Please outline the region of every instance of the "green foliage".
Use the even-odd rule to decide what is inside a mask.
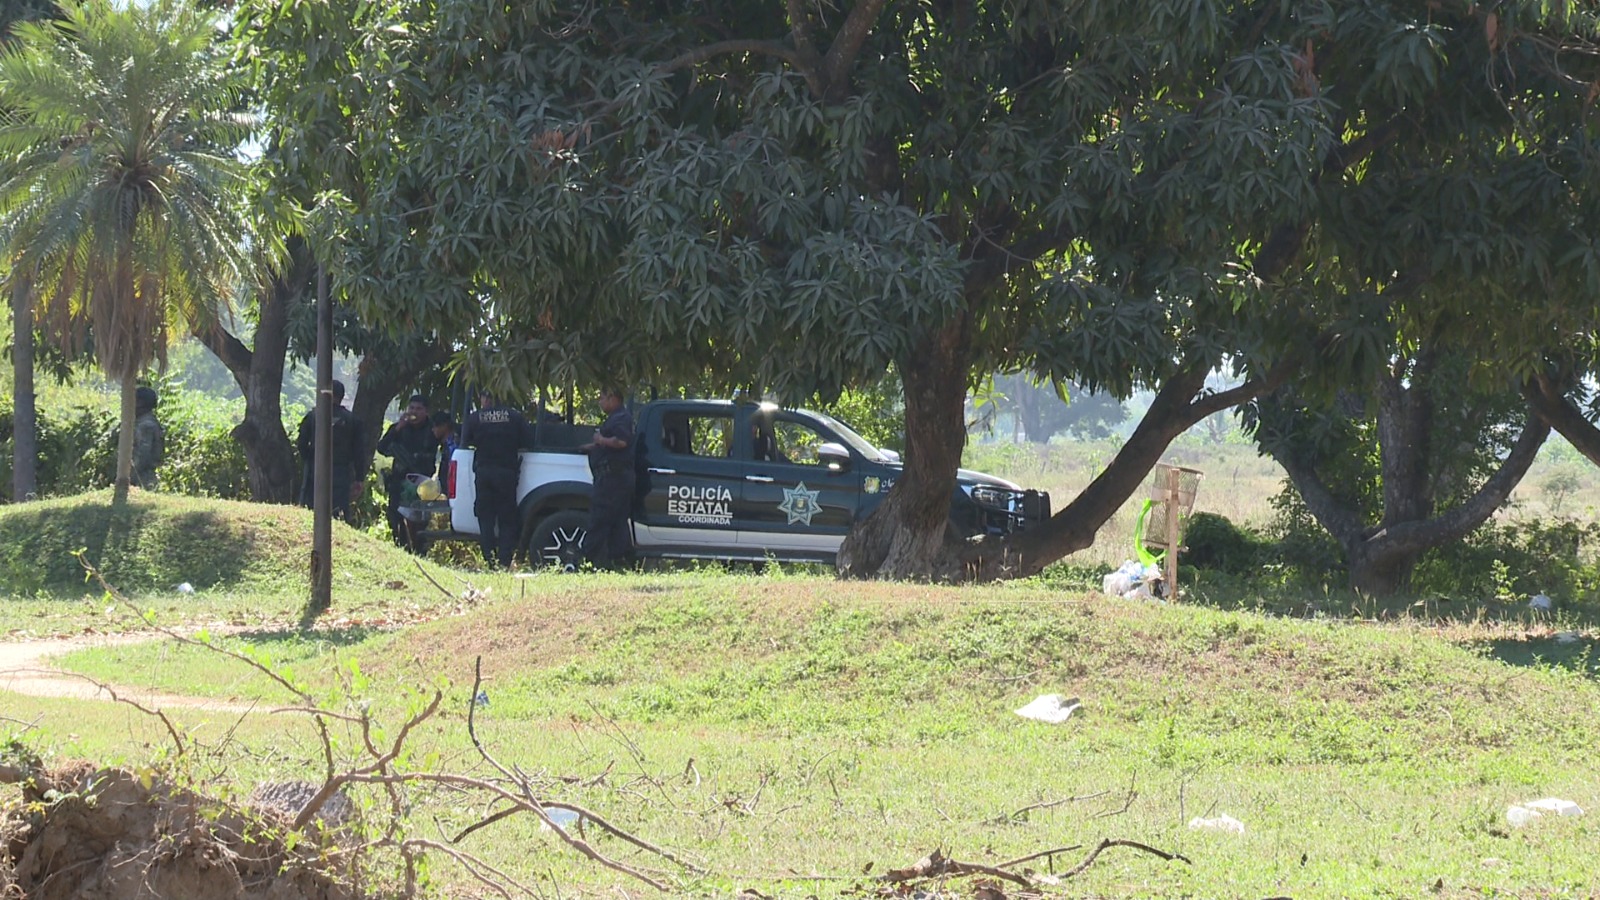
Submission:
[[[226,499],[249,499],[249,488],[245,456],[242,445],[232,436],[232,429],[242,415],[242,401],[221,400],[198,392],[179,390],[165,384],[157,414],[165,429],[165,461],[158,471],[161,491]]]
[[[833,402],[822,404],[821,409],[845,423],[876,447],[902,451],[905,445],[905,408],[899,397],[900,387],[898,378],[888,378],[869,388],[844,390]]]
[[[1600,604],[1600,523],[1561,518],[1517,520],[1491,524],[1479,530],[1462,542],[1437,549],[1420,563],[1413,579],[1413,590],[1420,595],[1436,595],[1473,600],[1496,600],[1525,603],[1531,595],[1542,592],[1559,600],[1566,608],[1581,607],[1593,609]]]
[[[1185,550],[1180,556],[1180,561],[1198,568],[1211,569],[1238,575],[1249,575],[1274,557],[1269,543],[1252,529],[1239,527],[1225,517],[1212,513],[1198,512],[1186,519],[1184,531]]]
[[[1347,562],[1343,548],[1314,517],[1293,485],[1286,480],[1281,489],[1271,500],[1273,516],[1264,530],[1275,546],[1275,556],[1288,580],[1305,585],[1344,586]]]
[[[115,466],[116,430],[115,416],[104,408],[40,406],[36,423],[38,453],[37,488],[40,496],[45,497],[79,493],[105,486]],[[0,405],[0,483],[0,496],[12,500],[12,407],[8,396]]]
[[[231,433],[241,413],[241,401],[225,401],[163,384],[157,414],[165,429],[165,461],[158,471],[161,492],[241,500],[249,495],[244,452]],[[38,490],[41,497],[67,496],[108,486],[114,478],[118,428],[115,415],[103,404],[72,407],[64,404],[41,405],[38,418],[39,451]],[[9,498],[11,463],[11,408],[8,400],[0,403],[0,495]]]

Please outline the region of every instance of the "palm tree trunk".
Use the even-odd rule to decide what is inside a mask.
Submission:
[[[32,281],[20,272],[14,279],[12,297],[14,392],[13,425],[13,503],[26,501],[37,492],[37,421],[34,382],[34,335]]]
[[[121,380],[121,406],[119,436],[117,451],[117,473],[114,488],[114,502],[119,503],[126,501],[132,478],[132,460],[135,434],[137,378],[131,375]]]

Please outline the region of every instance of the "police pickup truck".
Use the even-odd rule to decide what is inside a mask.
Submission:
[[[825,414],[761,404],[703,400],[660,400],[636,409],[634,455],[638,478],[631,519],[635,555],[645,558],[806,562],[832,563],[847,532],[880,503],[901,473],[898,455],[875,447],[843,423]],[[520,545],[532,565],[574,568],[581,562],[591,485],[586,456],[577,448],[591,440],[595,426],[543,423],[536,425],[534,448],[521,452],[518,497],[522,526]],[[951,522],[964,536],[1015,531],[1049,516],[1049,496],[988,475],[961,469],[951,505]],[[474,507],[473,450],[461,447],[452,456],[446,483],[453,538],[479,534]]]

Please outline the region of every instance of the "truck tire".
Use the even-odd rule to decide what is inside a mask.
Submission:
[[[578,570],[584,560],[583,547],[589,514],[580,510],[561,510],[546,516],[533,527],[526,548],[530,568],[547,568],[553,566],[569,572]]]

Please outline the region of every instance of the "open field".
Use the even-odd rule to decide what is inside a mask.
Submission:
[[[392,731],[419,693],[440,686],[444,710],[411,736],[406,766],[488,776],[465,733],[474,661],[482,658],[485,700],[476,721],[491,753],[529,773],[550,799],[576,803],[705,865],[703,876],[665,866],[678,893],[723,897],[751,887],[769,896],[839,896],[938,847],[959,860],[988,864],[1117,837],[1186,855],[1189,865],[1115,847],[1056,891],[1065,896],[1588,896],[1600,891],[1592,859],[1600,818],[1548,819],[1512,829],[1505,806],[1551,795],[1600,811],[1600,761],[1593,753],[1600,641],[1587,618],[1540,619],[1517,604],[1370,608],[1332,594],[1278,605],[1195,590],[1195,603],[1170,606],[1121,601],[1061,588],[1060,578],[978,588],[848,583],[773,567],[763,576],[715,569],[625,576],[497,575],[418,565],[388,544],[339,526],[334,611],[309,632],[296,628],[310,518],[297,510],[150,495],[117,512],[101,494],[0,511],[8,571],[33,587],[0,603],[0,640],[142,630],[139,614],[191,628],[280,670],[336,712],[368,710]],[[321,751],[304,716],[270,711],[295,700],[246,664],[153,635],[149,642],[80,646],[52,663],[96,680],[212,702],[213,707],[173,704],[168,713],[191,750],[181,770],[216,794],[239,796],[261,781],[318,776]],[[31,689],[0,674],[0,734],[56,760],[79,757],[139,767],[170,752],[161,724],[120,704],[13,693]],[[580,859],[530,819],[514,818],[477,831],[460,845],[550,896],[640,894],[639,884]],[[451,794],[418,790],[406,815],[410,829],[434,837],[465,827],[489,811]],[[1012,711],[1043,692],[1080,697],[1083,709],[1057,727],[1020,719]],[[132,599],[108,599],[74,570],[80,546]],[[438,896],[483,894],[442,858],[433,867]],[[1190,831],[1189,818],[1226,813],[1246,823],[1244,836]],[[588,829],[598,848],[634,864],[662,865]],[[1028,866],[1063,873],[1088,851],[1078,848]],[[1302,619],[1232,609],[1257,605],[1315,612]],[[182,576],[197,589],[181,595],[169,584]],[[359,738],[340,726],[341,748]],[[972,879],[951,884],[970,897]]]
[[[258,632],[237,637],[331,698],[354,669],[371,682],[361,693],[391,721],[401,713],[401,688],[448,678],[447,713],[418,739],[417,753],[439,752],[442,765],[478,772],[462,723],[473,660],[482,656],[489,702],[478,722],[496,754],[531,771],[606,779],[583,788],[553,784],[552,795],[585,804],[642,835],[703,860],[714,875],[678,882],[689,891],[727,894],[751,886],[786,896],[831,892],[872,869],[907,865],[936,846],[963,860],[990,863],[1105,837],[1131,838],[1189,856],[1192,867],[1111,851],[1072,884],[1072,895],[1325,896],[1438,893],[1444,896],[1586,894],[1600,888],[1591,862],[1596,819],[1546,820],[1516,831],[1504,823],[1505,804],[1551,795],[1600,806],[1600,766],[1591,753],[1597,684],[1573,671],[1539,665],[1535,656],[1558,647],[1538,629],[1304,622],[1190,607],[1135,604],[1024,587],[965,589],[840,584],[824,579],[685,574],[648,577],[543,577],[525,599],[490,599],[461,614],[395,631]],[[103,679],[270,705],[290,700],[250,669],[196,648],[154,643],[81,651],[60,663]],[[578,860],[527,824],[511,821],[475,834],[468,848],[531,878],[543,875],[569,891],[604,891],[627,882]],[[139,754],[161,734],[117,711],[16,703],[62,751]],[[309,730],[277,721],[278,732],[241,728],[230,771],[242,777],[279,775],[315,760]],[[1010,712],[1044,691],[1081,696],[1084,710],[1060,727],[1025,721]],[[1225,812],[1247,823],[1244,837],[1188,831],[1187,817]],[[473,813],[436,800],[415,818],[463,825]],[[785,880],[790,873],[846,877],[839,883]],[[239,716],[212,716],[213,735]]]

